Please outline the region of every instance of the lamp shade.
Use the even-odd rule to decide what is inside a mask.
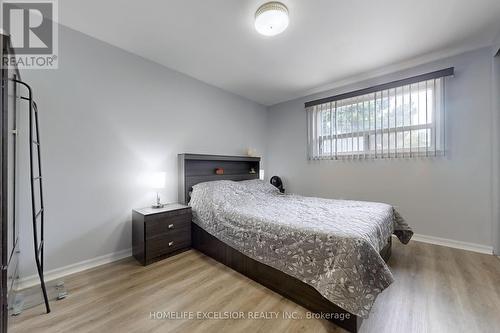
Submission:
[[[150,186],[154,189],[161,189],[165,187],[166,179],[166,172],[154,172],[156,173],[152,173],[150,177]]]

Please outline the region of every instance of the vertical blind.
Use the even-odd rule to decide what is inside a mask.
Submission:
[[[387,158],[408,158],[420,156],[432,156],[443,155],[445,150],[445,107],[444,103],[445,77],[441,76],[428,79],[428,74],[413,79],[401,80],[394,84],[383,85],[379,91],[376,87],[363,90],[369,93],[359,94],[354,93],[341,95],[353,97],[339,98],[332,97],[323,100],[306,103],[308,156],[309,160],[326,159],[364,159]]]

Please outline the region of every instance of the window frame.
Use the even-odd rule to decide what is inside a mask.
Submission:
[[[445,149],[444,123],[445,119],[445,77],[454,75],[454,67],[392,82],[305,103],[307,113],[307,143],[308,159],[342,159],[346,157],[359,158],[380,158],[430,156],[444,155]],[[415,84],[418,101],[420,104],[421,92],[425,91],[425,122],[421,124],[419,118],[417,124],[411,124],[411,118],[413,117],[412,88]],[[351,131],[338,133],[337,127],[339,114],[338,109],[344,107],[351,108],[355,106],[356,111],[349,110]],[[324,117],[323,111],[330,115],[327,133],[323,134],[323,128],[319,130],[315,128],[318,133],[311,135],[311,117]],[[410,125],[403,122],[406,111],[405,95],[409,95],[408,108],[410,119]],[[351,140],[351,150],[338,147],[338,142],[344,139]],[[428,99],[429,91],[431,91],[432,106],[431,121],[427,119],[428,115],[429,103]],[[393,111],[393,127],[390,123],[391,98],[394,98]],[[367,111],[369,116],[374,116],[373,123],[376,125],[372,128],[372,119],[368,118],[368,130],[365,125]],[[425,144],[421,144],[420,132],[424,130]],[[413,133],[417,133],[417,145],[412,144]],[[397,114],[403,115],[403,120],[401,124],[397,122]],[[410,145],[405,148],[406,135],[410,136]],[[322,118],[321,121],[316,120],[315,126],[324,127]],[[364,128],[360,131],[360,109]],[[318,146],[313,149],[311,141],[318,140]],[[421,110],[419,103],[415,111],[419,117]],[[401,108],[398,112],[398,98],[402,98]],[[382,111],[377,112],[377,106],[381,106],[386,103]],[[398,146],[398,136],[401,136],[402,146]],[[435,85],[428,86],[430,80]],[[368,102],[368,111],[364,106]],[[439,80],[439,88],[435,83]],[[384,120],[384,112],[388,117]],[[335,124],[335,130],[330,128]],[[377,142],[380,137],[381,145]],[[384,144],[385,137],[388,145]],[[344,104],[338,107],[337,103]],[[391,133],[394,137],[391,142]],[[330,146],[326,149],[328,141]]]

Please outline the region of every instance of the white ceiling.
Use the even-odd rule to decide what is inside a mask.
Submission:
[[[105,0],[59,0],[59,21],[65,25],[208,83],[266,105],[270,105],[311,93],[333,82],[376,70],[381,67],[403,62],[420,57],[431,58],[436,51],[439,55],[456,53],[491,44],[500,30],[500,0],[282,0],[289,8],[290,24],[286,32],[274,37],[262,37],[252,28],[255,10],[266,0]]]

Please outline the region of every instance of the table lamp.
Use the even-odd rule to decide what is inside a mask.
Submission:
[[[151,175],[151,184],[152,188],[156,190],[156,203],[152,205],[152,208],[162,208],[164,205],[160,203],[160,199],[159,190],[164,188],[165,187],[166,177],[166,173],[164,172],[156,172]]]

